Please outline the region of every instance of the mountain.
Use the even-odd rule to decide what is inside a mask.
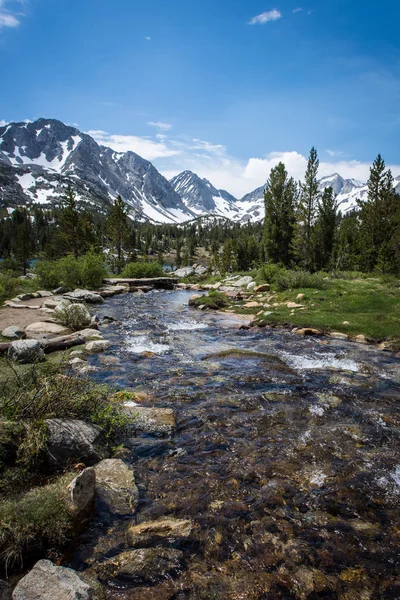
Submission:
[[[240,211],[236,204],[237,202],[236,198],[224,190],[218,190],[206,179],[202,179],[197,175],[190,171],[184,171],[170,180],[170,183],[175,191],[180,197],[185,206],[194,212],[198,215],[204,215],[211,214],[228,218],[235,221],[240,215]]]
[[[12,207],[21,204],[34,204],[49,205],[58,204],[68,184],[73,186],[80,204],[104,211],[119,193],[129,206],[132,217],[160,222],[174,223],[192,219],[197,215],[186,207],[167,179],[162,176],[151,163],[132,152],[120,153],[99,144],[90,136],[57,120],[43,118],[31,123],[13,123],[0,127],[0,193],[3,206]]]

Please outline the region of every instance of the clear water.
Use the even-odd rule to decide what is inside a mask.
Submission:
[[[128,460],[132,463],[140,490],[140,503],[134,521],[143,522],[166,516],[192,519],[196,527],[190,544],[183,547],[186,563],[181,572],[148,587],[125,587],[112,580],[105,588],[106,597],[124,599],[223,599],[336,598],[341,600],[400,597],[394,578],[398,562],[398,525],[400,490],[399,425],[400,359],[371,347],[335,340],[303,338],[275,329],[239,329],[242,319],[233,315],[198,312],[187,307],[190,292],[157,292],[139,296],[125,295],[108,300],[98,313],[115,317],[119,321],[100,329],[112,345],[107,353],[119,358],[118,365],[106,366],[99,355],[89,359],[102,369],[93,376],[99,381],[147,393],[141,404],[175,409],[178,427],[173,437],[162,439],[150,436],[126,441]],[[127,547],[125,535],[126,520],[96,521],[85,536],[72,564],[81,568]],[[219,352],[245,350],[246,354],[227,353],[218,357]]]

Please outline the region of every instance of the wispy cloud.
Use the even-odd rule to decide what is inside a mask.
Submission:
[[[0,29],[8,27],[9,28],[14,28],[20,25],[20,17],[25,15],[15,8],[17,4],[22,5],[25,3],[21,0],[0,0]]]
[[[294,9],[291,11],[295,14],[303,11],[303,8],[299,7]]]
[[[150,41],[151,41],[151,37],[149,36],[145,36],[145,40]]]
[[[160,121],[154,122],[155,121],[152,121],[148,122],[148,125],[156,128],[162,131],[167,131],[171,129],[172,128],[172,124],[164,122],[158,122]]]
[[[281,12],[275,9],[273,9],[273,10],[265,12],[262,13],[254,17],[250,20],[248,24],[253,25],[260,24],[264,24],[273,21],[279,20],[282,16]]]
[[[168,146],[164,141],[155,141],[149,138],[130,135],[111,134],[102,130],[91,130],[86,132],[95,139],[99,144],[108,146],[118,152],[123,152],[132,151],[138,154],[144,158],[151,161],[160,158],[170,157],[179,153],[179,150]]]
[[[334,157],[343,157],[347,156],[346,154],[341,151],[334,150],[328,149],[325,151],[327,152],[329,156]]]

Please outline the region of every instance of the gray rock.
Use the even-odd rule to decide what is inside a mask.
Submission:
[[[8,327],[2,331],[2,336],[7,338],[16,340],[21,339],[25,339],[26,335],[24,330],[18,326],[11,326],[9,327]]]
[[[13,592],[12,600],[101,600],[101,590],[83,580],[82,576],[71,569],[54,565],[50,560],[40,560],[27,575],[20,580]]]
[[[31,339],[32,340],[20,340],[11,342],[11,344],[8,350],[8,354],[9,358],[15,361],[23,364],[32,363],[45,360],[45,357],[43,349],[39,341]]]
[[[85,345],[85,351],[88,353],[97,353],[105,351],[110,345],[111,345],[109,341],[105,340],[95,340],[90,342]]]
[[[80,519],[86,516],[90,513],[94,503],[96,488],[96,479],[95,470],[91,467],[85,469],[68,485],[68,489],[70,496],[70,500],[76,514]]]
[[[195,272],[193,268],[194,267],[184,267],[175,271],[174,274],[177,277],[183,278],[185,277],[192,276]]]
[[[21,301],[26,301],[31,299],[35,297],[33,293],[23,293],[21,294],[20,294],[16,297]]]
[[[195,270],[195,274],[200,276],[206,274],[208,272],[208,268],[202,265],[199,265]]]
[[[147,548],[134,550],[123,552],[101,563],[97,563],[93,568],[100,580],[107,581],[119,581],[122,583],[152,585],[169,576],[172,576],[182,568],[183,558],[183,553],[177,549],[157,548]]]
[[[26,336],[30,339],[44,339],[56,337],[64,335],[70,333],[70,330],[66,327],[62,325],[56,323],[43,321],[30,324],[25,329]]]
[[[230,284],[234,287],[242,287],[246,286],[246,287],[251,283],[253,283],[253,278],[250,276],[245,276],[231,283],[233,284]]]
[[[66,287],[65,286],[61,286],[53,290],[53,293],[56,295],[58,295],[66,293],[68,291]]]
[[[253,291],[256,287],[256,282],[253,281],[251,282],[247,285],[247,289],[250,291]]]
[[[83,350],[74,350],[70,352],[69,357],[70,358],[75,358],[77,357],[83,360],[86,360],[86,355]]]
[[[101,428],[91,424],[86,423],[80,420],[66,419],[47,419],[48,433],[47,453],[49,462],[52,466],[61,467],[73,461],[82,462],[87,465],[92,465],[98,462],[107,456],[107,451],[105,447],[103,432]]]
[[[40,290],[36,292],[41,298],[52,297],[54,295],[53,293],[49,291]]]
[[[85,300],[87,303],[94,304],[100,304],[104,303],[104,299],[103,298],[100,294],[94,293],[91,292],[85,296]]]
[[[133,514],[136,510],[139,498],[139,494],[132,469],[120,459],[105,459],[96,465],[94,468],[96,475],[96,490],[99,509],[121,516]]]
[[[69,364],[74,368],[79,368],[86,367],[87,365],[86,361],[81,358],[77,357],[75,357],[69,360]]]

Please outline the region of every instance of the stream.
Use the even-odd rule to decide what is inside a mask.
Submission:
[[[172,436],[143,435],[126,439],[126,460],[132,463],[140,495],[138,510],[131,519],[98,517],[83,537],[69,564],[80,570],[101,559],[128,548],[125,533],[127,526],[168,516],[194,521],[192,538],[183,542],[166,541],[163,545],[184,550],[184,565],[172,575],[150,585],[125,586],[109,580],[104,589],[106,599],[177,600],[191,599],[256,600],[336,598],[340,600],[400,599],[398,579],[400,474],[399,437],[400,359],[375,347],[326,338],[304,338],[279,329],[240,329],[243,318],[230,314],[202,312],[188,308],[189,291],[154,291],[144,295],[126,294],[109,299],[97,312],[118,320],[99,328],[111,345],[103,355],[89,356],[89,363],[101,369],[91,375],[96,381],[141,393],[141,405],[175,409],[177,429]]]

